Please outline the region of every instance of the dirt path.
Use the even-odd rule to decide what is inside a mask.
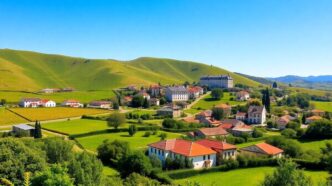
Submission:
[[[211,92],[207,92],[207,93],[198,98],[190,104],[186,106],[188,107],[187,108],[183,110],[188,110],[192,108],[192,106],[199,102],[201,100],[207,97],[210,93]]]

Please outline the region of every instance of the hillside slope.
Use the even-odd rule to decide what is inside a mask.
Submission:
[[[34,91],[48,87],[72,87],[81,90],[109,90],[115,88],[122,87],[131,84],[142,84],[146,85],[159,82],[165,84],[182,83],[185,81],[198,81],[201,75],[229,74],[235,79],[235,83],[240,83],[252,86],[258,86],[259,83],[228,71],[220,68],[193,62],[181,61],[168,59],[150,58],[140,58],[130,61],[124,61],[96,59],[91,59],[77,58],[59,55],[36,53],[36,52],[12,50],[8,49],[0,49],[0,90],[15,90]]]

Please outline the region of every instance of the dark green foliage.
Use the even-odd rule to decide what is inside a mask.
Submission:
[[[136,135],[134,134],[137,132],[137,128],[136,125],[130,125],[128,129],[128,132],[130,136]]]
[[[276,136],[267,139],[266,142],[272,145],[280,148],[284,150],[285,154],[289,156],[294,158],[298,158],[302,156],[304,153],[304,152],[299,142],[295,140],[289,139],[284,138],[286,137],[280,136]]]
[[[116,129],[120,126],[126,122],[126,118],[124,114],[116,112],[114,113],[112,113],[107,120],[108,126],[113,127]]]
[[[260,130],[256,128],[255,128],[252,134],[252,137],[255,138],[259,138],[263,136],[263,132]]]
[[[222,108],[213,108],[212,111],[212,117],[216,120],[221,120],[226,118],[226,114]]]
[[[54,185],[63,186],[73,186],[73,180],[69,177],[67,173],[67,169],[58,164],[54,164],[48,169],[42,172],[37,172],[35,176],[31,179],[31,186],[56,186]]]
[[[307,130],[306,131],[305,136],[306,138],[315,139],[331,139],[332,137],[332,121],[326,120],[319,120],[321,121],[316,121],[310,124]]]
[[[73,153],[72,154],[73,145],[72,143],[61,138],[57,137],[52,137],[54,138],[47,138],[43,139],[44,144],[43,149],[46,152],[47,160],[50,163],[62,163],[71,159],[72,159]]]
[[[265,91],[263,91],[262,102],[262,103],[265,107],[268,113],[269,112],[271,111],[271,107],[270,96],[269,89],[267,87]]]
[[[115,110],[119,110],[119,103],[117,102],[113,102],[113,109]]]
[[[301,126],[302,125],[298,122],[294,121],[290,121],[286,126],[286,128],[289,128],[295,130],[299,129]]]
[[[202,124],[192,123],[189,124],[182,121],[177,120],[169,118],[167,118],[163,120],[162,124],[163,128],[172,129],[192,129],[199,128],[203,126]]]
[[[309,107],[310,97],[308,94],[295,94],[297,95],[292,95],[287,98],[282,104],[292,107],[295,106],[297,106],[303,109],[303,108],[307,108]]]
[[[165,140],[167,137],[167,133],[161,133],[159,136],[161,140]]]
[[[327,167],[330,173],[332,173],[332,143],[326,143],[325,147],[321,149],[322,155],[320,162],[326,167]]]
[[[124,182],[124,186],[158,186],[161,184],[158,181],[148,178],[136,173],[132,173],[126,178]]]
[[[33,149],[25,145],[21,140],[12,138],[2,138],[0,141],[0,178],[4,178],[10,180],[13,184],[18,185],[23,185],[24,175],[25,172],[29,172],[34,173],[34,172],[43,171],[46,167],[45,157],[42,152],[38,149]]]
[[[223,90],[219,88],[214,88],[216,89],[213,89],[211,93],[211,97],[216,100],[220,100],[223,96]]]
[[[273,82],[272,87],[273,88],[278,88],[278,86],[277,82]]]
[[[101,184],[102,178],[103,166],[101,162],[95,156],[84,151],[83,153],[75,154],[75,157],[69,162],[68,167],[68,172],[74,179],[75,186],[76,185],[93,186],[97,186]]]
[[[145,108],[149,108],[150,106],[150,104],[147,98],[145,98],[142,106]]]
[[[35,139],[40,138],[42,138],[42,134],[41,125],[39,121],[36,121],[35,124],[34,137]]]
[[[117,165],[119,161],[129,154],[130,150],[128,142],[115,140],[116,141],[112,141],[106,140],[97,148],[97,156],[103,163],[107,165],[109,164],[115,166]]]
[[[145,154],[140,151],[136,151],[121,159],[119,163],[119,170],[121,174],[122,177],[126,177],[135,172],[144,176],[149,176],[151,173],[153,168],[151,164],[150,160]]]
[[[281,135],[285,136],[287,138],[296,138],[297,136],[297,132],[293,129],[289,128],[284,130],[281,132]]]
[[[266,176],[264,182],[260,185],[265,186],[288,186],[292,185],[301,186],[309,186],[313,185],[313,183],[310,177],[306,176],[302,170],[298,170],[297,167],[296,163],[295,163],[290,160],[283,160],[279,162],[279,166],[276,171],[272,174]]]
[[[149,157],[150,159],[151,164],[153,168],[156,168],[161,169],[162,168],[162,164],[160,160],[156,155],[153,155]]]
[[[131,106],[136,108],[141,107],[143,106],[144,102],[144,97],[140,95],[137,95],[133,97],[131,104]]]
[[[151,133],[152,135],[151,131],[146,131],[143,135],[143,137],[150,137]]]
[[[1,105],[5,105],[7,103],[6,99],[1,99],[0,104]]]
[[[177,156],[173,159],[169,157],[166,158],[164,169],[167,170],[173,170],[189,168],[193,168],[193,163],[191,159],[190,161],[187,157]]]
[[[167,101],[165,97],[161,97],[163,98],[160,98],[160,105],[165,105],[163,104],[167,103]]]

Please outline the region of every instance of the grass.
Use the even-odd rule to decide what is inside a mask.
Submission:
[[[332,112],[332,102],[322,102],[316,101],[312,101],[310,102],[314,104],[316,109],[323,110],[323,111]]]
[[[22,123],[24,123],[28,122],[28,121],[21,117],[9,111],[4,108],[0,108],[0,126],[7,125]]]
[[[16,108],[10,109],[14,112],[26,118],[31,121],[35,121],[37,120],[41,121],[48,120],[53,120],[66,118],[75,117],[79,117],[83,115],[87,115],[106,114],[111,112],[107,110],[96,109],[78,108],[73,108],[57,107],[55,108]]]
[[[328,140],[324,140],[314,141],[300,141],[301,145],[304,150],[312,150],[318,152],[320,152],[320,149],[324,147],[327,142],[332,143],[332,139]]]
[[[78,119],[80,120],[75,120],[59,122],[49,123],[42,124],[42,128],[48,129],[52,130],[57,131],[68,134],[78,134],[96,131],[100,130],[104,130],[108,128],[107,123],[106,121],[95,120],[83,119]]]
[[[141,115],[146,114],[155,115],[157,112],[154,110],[139,109],[135,109],[130,111],[132,114],[136,114]]]
[[[208,173],[195,176],[188,178],[174,181],[176,183],[181,185],[185,185],[187,181],[196,182],[206,185],[206,186],[213,185],[234,186],[232,185],[241,186],[254,186],[258,185],[263,181],[266,174],[270,174],[276,169],[272,167],[260,167],[258,168],[254,168],[240,169],[224,172],[220,172]],[[329,176],[327,172],[323,171],[305,171],[305,174],[311,176],[311,177],[316,186],[317,185],[322,182],[324,183]]]
[[[35,91],[43,88],[52,87],[57,87],[61,88],[68,87],[72,87],[78,90],[110,90],[115,88],[124,87],[130,84],[143,85],[148,85],[160,82],[163,84],[179,84],[185,81],[193,82],[198,81],[200,76],[208,74],[212,75],[221,74],[229,74],[234,78],[235,82],[255,87],[259,87],[259,83],[244,77],[220,68],[194,62],[182,61],[169,59],[151,58],[140,58],[130,61],[125,62],[107,59],[103,60],[78,58],[59,55],[54,55],[38,53],[34,52],[5,49],[0,49],[0,56],[1,70],[0,77],[1,81],[0,86],[0,90],[8,90]]]
[[[193,105],[191,109],[185,110],[186,113],[195,114],[201,111],[202,110],[212,109],[213,106],[223,103],[227,103],[231,105],[235,105],[244,104],[247,102],[231,101],[230,102],[230,98],[234,96],[229,95],[231,94],[229,93],[224,93],[224,95],[222,99],[220,100],[213,100],[211,96],[212,95],[209,95],[206,97],[200,100],[195,104]]]
[[[50,99],[58,103],[59,104],[68,99],[73,99],[78,100],[83,103],[89,103],[89,102],[94,100],[111,99],[115,96],[114,92],[109,90],[104,90],[106,91],[77,91],[71,92],[53,93],[49,94],[39,93],[30,92],[14,91],[0,91],[0,99],[4,98],[9,103],[17,103],[23,98],[33,98]]]
[[[131,148],[136,149],[142,149],[146,148],[148,144],[156,142],[160,140],[160,137],[158,137],[158,134],[163,133],[159,130],[157,135],[151,135],[148,137],[143,137],[143,136],[145,132],[143,131],[139,131],[132,137],[129,136],[127,132],[111,133],[96,135],[79,138],[75,139],[85,148],[89,150],[96,151],[97,147],[105,140],[107,139],[112,140],[120,140],[129,142]],[[178,138],[182,135],[177,133],[163,132],[167,134],[167,138],[170,139],[174,138]]]

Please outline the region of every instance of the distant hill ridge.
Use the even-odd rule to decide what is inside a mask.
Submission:
[[[272,78],[268,78],[268,79],[277,81],[286,83],[303,82],[310,82],[314,83],[323,82],[332,82],[332,75],[327,75],[313,76],[309,76],[305,77],[292,75],[289,75],[280,77]]]
[[[13,50],[9,49],[0,49],[0,90],[18,90],[33,91],[48,87],[72,87],[81,90],[110,90],[116,88],[123,87],[132,84],[142,84],[147,85],[159,82],[163,84],[178,84],[187,81],[191,82],[199,80],[200,76],[205,75],[229,74],[234,78],[235,82],[251,86],[258,86],[260,83],[239,75],[220,68],[195,62],[174,60],[170,59],[144,57],[129,61],[123,61],[108,59],[89,59],[59,55],[38,53],[37,52]]]

